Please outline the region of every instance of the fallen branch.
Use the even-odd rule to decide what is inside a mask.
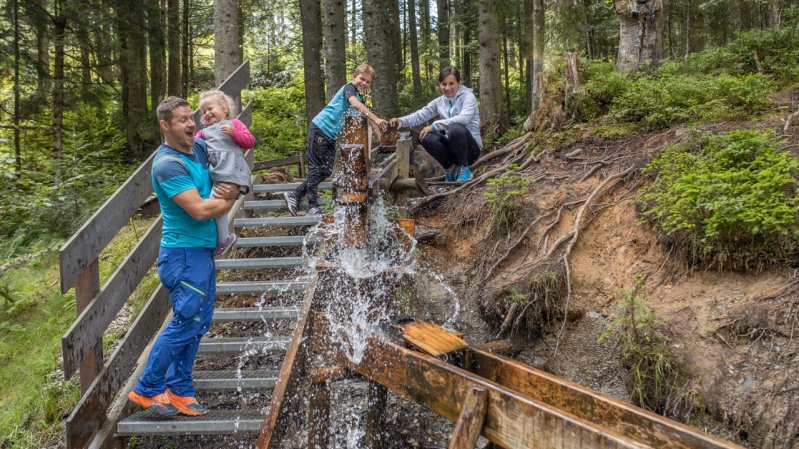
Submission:
[[[798,110],[788,115],[789,116],[785,119],[785,123],[783,129],[783,133],[787,133],[792,121],[795,117],[799,116],[799,110]]]
[[[33,260],[37,258],[45,255],[55,250],[52,249],[46,249],[33,253],[24,255],[18,258],[0,266],[0,274],[9,269],[23,266]]]

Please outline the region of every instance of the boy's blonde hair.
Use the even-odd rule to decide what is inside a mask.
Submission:
[[[207,101],[214,101],[228,110],[228,119],[235,116],[236,112],[236,104],[232,97],[217,89],[211,89],[213,90],[208,90],[201,93],[199,99],[199,106],[202,108],[203,103]]]
[[[370,76],[373,80],[375,77],[375,71],[370,65],[366,64],[359,64],[354,70],[352,74],[353,78],[361,74],[366,74]]]

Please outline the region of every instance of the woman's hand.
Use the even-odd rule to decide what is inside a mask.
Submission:
[[[399,128],[402,126],[401,121],[397,118],[391,118],[389,121],[390,126],[391,126],[398,129]]]
[[[428,125],[422,129],[419,136],[420,140],[424,139],[429,133],[433,130],[432,125]]]

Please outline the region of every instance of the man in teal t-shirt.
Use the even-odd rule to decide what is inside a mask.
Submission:
[[[217,243],[215,217],[225,213],[232,207],[238,189],[222,183],[216,187],[217,198],[212,197],[212,184],[209,171],[206,145],[202,139],[195,139],[195,124],[191,107],[185,100],[170,96],[158,105],[157,114],[165,140],[157,150],[152,164],[152,182],[160,204],[163,220],[162,237],[158,260],[158,273],[162,283],[168,289],[173,309],[173,319],[155,341],[143,373],[128,397],[131,401],[160,415],[173,415],[179,412],[191,416],[204,415],[208,410],[196,401],[191,374],[200,339],[209,329],[213,312],[215,293],[215,267],[212,253]]]

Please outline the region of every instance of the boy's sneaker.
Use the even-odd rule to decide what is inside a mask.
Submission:
[[[216,248],[213,251],[213,257],[221,256],[231,248],[237,240],[237,235],[229,231],[225,239],[217,244]]]
[[[471,172],[469,167],[464,166],[460,166],[458,175],[456,179],[456,182],[465,182],[469,181],[473,179],[473,176]]]
[[[293,193],[285,192],[284,197],[287,204],[287,208],[289,212],[290,212],[292,216],[296,216],[298,209],[298,200],[294,197]]]
[[[167,392],[156,395],[152,397],[146,397],[140,394],[135,391],[131,391],[128,395],[128,399],[132,402],[150,411],[162,416],[172,416],[178,414],[178,408],[171,404],[169,396]]]
[[[170,401],[179,412],[191,416],[200,416],[205,415],[208,411],[208,409],[197,402],[196,398],[192,396],[179,396],[173,393],[168,389],[166,393],[168,396]]]
[[[308,210],[307,215],[323,215],[325,212],[319,207],[313,206]]]

